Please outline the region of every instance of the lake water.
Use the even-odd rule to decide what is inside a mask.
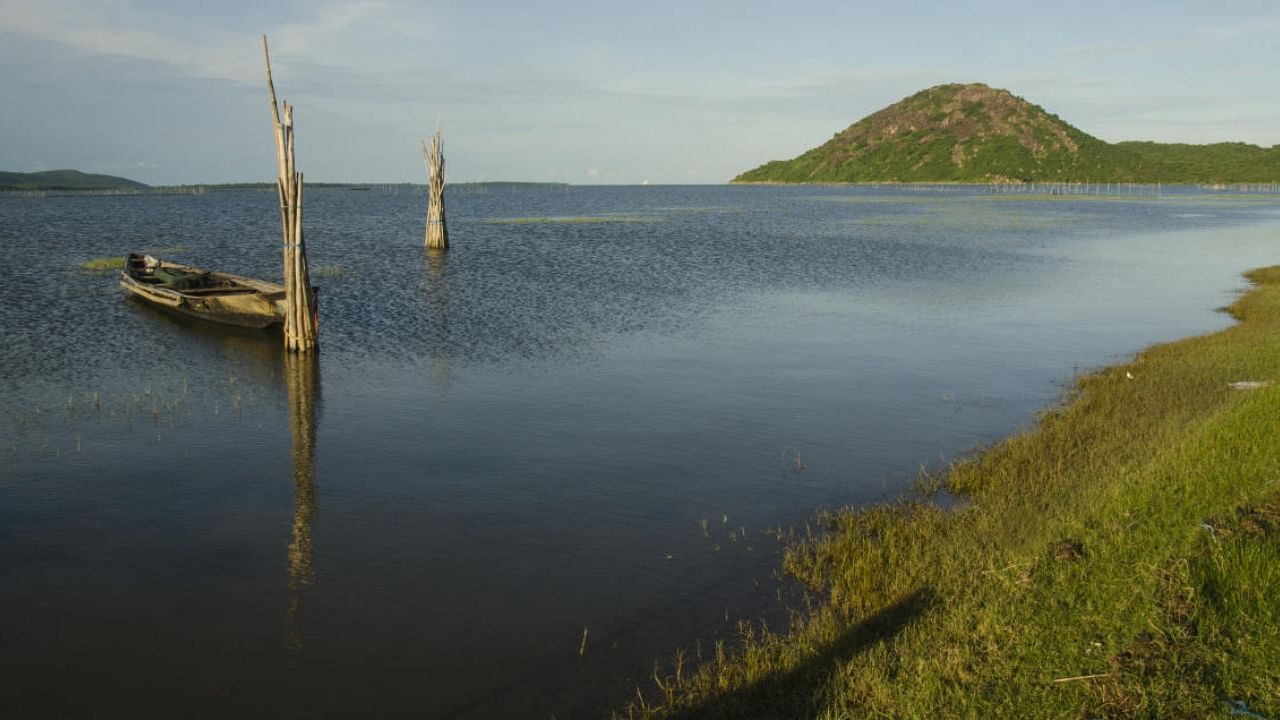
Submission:
[[[275,193],[249,190],[182,196],[0,198],[0,371],[0,716],[231,716],[598,717],[621,705],[672,650],[731,636],[737,618],[778,618],[778,547],[770,528],[800,528],[819,507],[877,502],[902,493],[919,471],[1026,426],[1079,371],[1118,361],[1147,345],[1226,326],[1221,308],[1245,285],[1240,271],[1280,261],[1280,198],[1182,189],[1156,197],[1081,198],[990,194],[981,189],[798,187],[450,187],[451,250],[443,256],[424,251],[422,189],[310,189],[305,220],[314,281],[321,289],[321,351],[315,361],[286,357],[276,336],[215,331],[126,300],[114,275],[82,272],[80,261],[142,249],[189,264],[264,277],[280,276]]]

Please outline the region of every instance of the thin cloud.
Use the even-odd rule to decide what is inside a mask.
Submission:
[[[1057,53],[1067,55],[1135,54],[1142,55],[1212,50],[1228,43],[1238,42],[1251,36],[1264,35],[1267,42],[1273,42],[1275,33],[1280,32],[1280,16],[1268,16],[1230,24],[1198,27],[1189,35],[1148,42],[1095,43],[1060,47]]]
[[[114,21],[118,8],[47,0],[39,3],[27,3],[4,0],[0,5],[0,12],[4,17],[1,29],[21,36],[64,45],[84,54],[116,56],[153,62],[176,68],[185,75],[202,78],[243,81],[253,63],[245,57],[244,47],[252,47],[253,36],[203,28],[197,35],[181,31],[165,31],[121,24]]]
[[[1184,39],[1144,43],[1101,43],[1062,47],[1058,49],[1058,53],[1064,55],[1139,54],[1158,54],[1196,50],[1207,50],[1215,46],[1218,42],[1205,39]]]
[[[187,77],[257,83],[262,72],[259,33],[225,31],[202,26],[194,31],[162,15],[148,13],[146,27],[125,6],[79,3],[57,0],[28,3],[15,0],[0,0],[0,31],[68,46],[83,54],[125,57],[168,66]],[[368,38],[381,37],[393,23],[390,5],[380,0],[363,0],[358,2],[330,3],[309,7],[307,18],[262,30],[271,38],[274,65],[306,64],[312,56],[326,57],[365,53],[366,48],[348,50]]]

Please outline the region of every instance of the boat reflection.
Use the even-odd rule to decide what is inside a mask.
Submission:
[[[273,383],[284,353],[279,334],[264,330],[216,324],[163,310],[131,296],[126,296],[125,302],[142,314],[149,315],[148,323],[182,337],[182,343],[191,343],[202,358],[225,358],[241,368],[257,386],[267,388]]]
[[[320,375],[318,353],[284,353],[284,377],[287,393],[291,431],[294,492],[294,512],[291,538],[288,548],[288,584],[289,596],[286,644],[292,648],[301,648],[301,610],[304,593],[315,583],[314,554],[312,527],[316,512],[315,469],[316,432],[320,413]]]

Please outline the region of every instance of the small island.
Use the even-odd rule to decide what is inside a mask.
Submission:
[[[121,177],[99,174],[92,174],[70,169],[55,170],[25,173],[0,171],[0,191],[137,191],[150,188],[146,184]]]

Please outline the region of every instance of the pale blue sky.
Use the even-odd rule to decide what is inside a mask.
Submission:
[[[0,0],[0,170],[27,171],[68,167],[127,176],[152,184],[271,180],[276,171],[258,35],[270,35],[277,90],[296,106],[300,167],[311,181],[424,182],[419,142],[443,120],[450,180],[542,180],[578,183],[716,183],[770,159],[788,158],[820,143],[858,119],[923,88],[946,82],[981,82],[1011,90],[1103,140],[1280,143],[1280,2],[1246,2],[915,2],[597,1],[531,2],[527,0],[292,2],[113,0]]]

